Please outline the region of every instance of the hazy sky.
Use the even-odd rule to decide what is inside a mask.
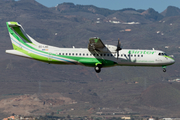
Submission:
[[[171,6],[175,6],[179,8],[180,8],[180,0],[35,0],[38,2],[48,7],[53,7],[64,2],[71,2],[75,4],[86,5],[94,5],[98,7],[111,9],[112,10],[117,10],[125,8],[143,9],[153,8],[154,9],[159,12],[160,12],[164,11],[167,7],[171,5]]]

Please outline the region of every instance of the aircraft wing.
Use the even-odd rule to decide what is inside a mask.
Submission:
[[[88,49],[89,51],[94,52],[94,51],[97,52],[107,52],[107,50],[105,49],[107,49],[103,42],[102,42],[100,38],[90,38],[89,40]]]

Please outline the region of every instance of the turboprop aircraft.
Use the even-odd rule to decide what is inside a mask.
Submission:
[[[12,50],[6,50],[6,53],[24,57],[33,59],[49,63],[56,64],[82,65],[92,67],[94,67],[95,70],[98,74],[101,70],[101,68],[117,66],[144,66],[161,67],[163,68],[163,72],[166,72],[166,66],[171,65],[176,62],[175,61],[174,59],[166,55],[166,53],[162,51],[153,49],[151,50],[129,49],[122,49],[119,40],[117,46],[111,45],[106,45],[102,42],[100,38],[94,37],[95,38],[90,38],[89,41],[88,48],[74,48],[76,47],[68,48],[61,48],[48,45],[42,44],[36,41],[26,33],[22,26],[17,22],[6,22],[13,48]]]

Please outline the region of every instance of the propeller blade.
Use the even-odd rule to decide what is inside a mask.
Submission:
[[[118,51],[122,49],[121,46],[121,44],[118,38],[118,42],[116,51]]]
[[[117,60],[119,56],[119,51],[117,51]]]
[[[121,45],[119,38],[118,37],[118,42],[116,52],[117,50],[117,60],[119,56],[119,51],[122,50]]]

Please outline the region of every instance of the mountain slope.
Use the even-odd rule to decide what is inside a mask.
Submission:
[[[172,6],[168,6],[166,10],[164,10],[161,14],[166,17],[175,16],[179,16],[180,14],[180,9],[176,7]]]
[[[174,85],[168,84],[157,84],[155,85],[154,85],[150,87],[145,91],[141,94],[141,102],[146,105],[156,107],[168,107],[173,106],[179,104],[180,104],[180,91],[177,89],[172,86]]]
[[[145,16],[146,19],[157,21],[162,19],[163,17],[163,16],[153,9],[151,8],[149,8],[149,9],[145,11],[142,13],[141,14]]]
[[[83,12],[96,14],[100,14],[104,16],[109,16],[107,15],[111,14],[115,12],[115,10],[111,10],[103,8],[99,8],[95,6],[91,5],[75,5],[72,3],[61,3],[63,4],[59,4],[55,7],[50,9],[52,9],[55,10],[61,13],[79,12],[83,11]]]

